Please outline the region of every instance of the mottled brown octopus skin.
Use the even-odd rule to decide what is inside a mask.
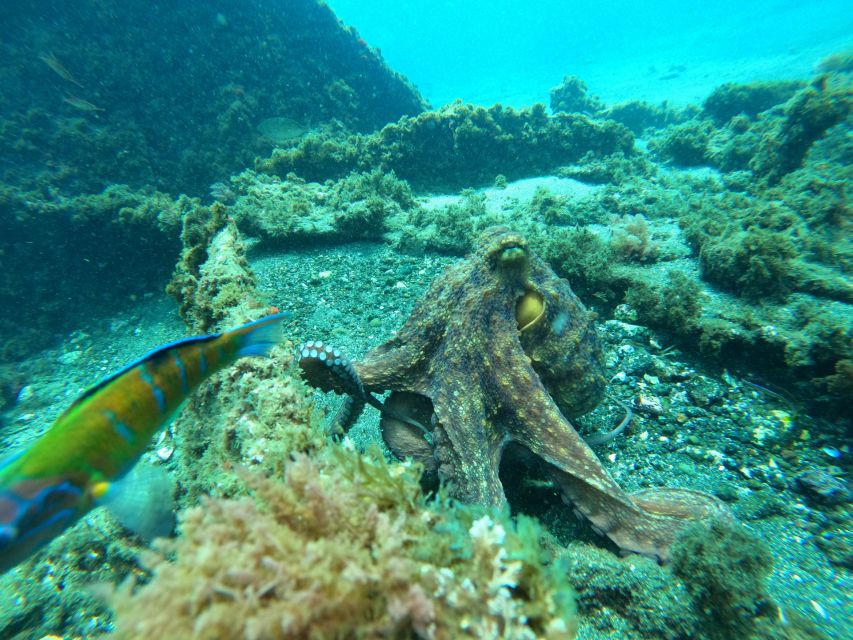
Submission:
[[[499,227],[484,234],[475,253],[439,276],[395,337],[367,354],[354,368],[368,392],[407,391],[429,396],[434,406],[433,436],[439,474],[460,501],[500,506],[506,501],[498,472],[504,445],[516,441],[547,462],[566,500],[623,549],[667,560],[669,545],[685,523],[727,513],[725,506],[710,495],[679,489],[646,490],[632,497],[619,487],[567,419],[588,412],[601,400],[606,382],[601,348],[595,333],[593,313],[587,311],[565,282],[531,252],[523,237]],[[520,333],[515,313],[517,301],[531,289],[543,297],[545,309],[542,319]]]

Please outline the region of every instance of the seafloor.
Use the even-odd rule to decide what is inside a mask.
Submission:
[[[325,45],[277,39],[275,3],[258,2],[269,14],[231,10],[212,26],[222,53],[247,47],[247,32],[269,30],[263,51],[301,56],[281,73],[296,89],[222,76],[210,90],[214,69],[182,78],[185,100],[221,117],[194,136],[186,122],[165,120],[176,86],[157,86],[149,111],[138,109],[133,59],[144,37],[145,2],[123,5],[132,28],[112,44],[129,46],[118,70],[93,46],[87,67],[70,40],[49,47],[51,28],[30,19],[45,63],[21,35],[9,38],[9,51],[44,76],[30,101],[3,93],[0,135],[0,304],[0,444],[8,453],[31,443],[86,387],[151,349],[186,335],[222,330],[278,310],[291,312],[285,344],[269,360],[247,359],[209,380],[155,439],[144,462],[164,466],[178,483],[176,537],[149,544],[126,531],[99,508],[42,551],[0,578],[0,638],[268,638],[431,637],[688,639],[847,637],[853,613],[850,408],[853,404],[853,250],[849,201],[853,161],[853,57],[848,51],[821,62],[811,79],[720,86],[700,105],[604,104],[571,76],[551,91],[550,104],[518,110],[456,103],[435,111],[352,30],[341,28],[325,5],[293,1],[305,23],[285,22],[291,34],[311,30]],[[727,502],[741,527],[715,525],[685,532],[669,566],[619,552],[573,515],[541,467],[522,460],[500,470],[511,513],[489,512],[420,490],[417,466],[396,461],[382,445],[377,412],[370,407],[340,443],[323,430],[342,399],[309,389],[293,364],[296,343],[321,338],[357,359],[395,334],[436,277],[474,248],[482,231],[496,224],[516,229],[595,313],[609,380],[606,400],[574,423],[583,435],[609,431],[629,405],[634,417],[625,433],[593,449],[622,487],[680,486],[705,491]],[[59,6],[53,18],[72,32],[112,19],[106,2],[82,27]],[[53,83],[73,90],[100,86],[84,101],[61,101]],[[190,8],[175,20],[200,21]],[[311,84],[319,68],[328,82]]]

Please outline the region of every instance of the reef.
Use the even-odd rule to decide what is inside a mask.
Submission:
[[[849,187],[853,157],[849,51],[825,60],[812,81],[722,85],[700,105],[606,104],[571,76],[551,92],[551,109],[452,104],[431,112],[416,90],[322,3],[300,0],[229,3],[212,15],[194,5],[168,10],[135,1],[93,3],[83,16],[56,2],[47,15],[15,2],[0,8],[7,58],[0,71],[10,90],[0,95],[0,218],[0,330],[0,414],[6,443],[36,428],[116,356],[111,341],[132,325],[111,323],[112,314],[168,288],[190,332],[214,332],[280,309],[293,311],[292,336],[266,360],[246,359],[200,389],[146,457],[167,467],[178,482],[179,535],[150,551],[100,510],[3,579],[0,635],[18,638],[116,633],[125,637],[301,637],[312,626],[321,635],[573,637],[575,631],[632,638],[821,638],[802,614],[833,630],[840,606],[824,599],[851,568],[848,411],[853,393],[853,303]],[[329,442],[324,401],[299,377],[294,343],[317,329],[358,357],[316,385],[351,396],[331,424],[349,428],[364,402],[380,408],[378,432],[361,420],[341,443]],[[705,516],[730,510],[768,542],[777,556],[774,576],[767,550],[743,530]],[[590,447],[624,406],[634,413],[628,432]],[[518,245],[482,245],[481,233],[501,223],[517,231]],[[107,324],[100,353],[78,329],[86,320]],[[332,269],[321,271],[305,257],[332,246]],[[284,265],[275,279],[252,267],[260,257]],[[85,585],[124,582],[102,602]],[[663,567],[643,556],[615,557],[621,547],[671,561]],[[708,493],[653,488],[684,483]],[[178,69],[169,79],[155,74],[164,64]],[[353,451],[376,441],[388,451]],[[810,580],[784,585],[794,570]],[[576,522],[564,499],[586,517]]]
[[[633,136],[626,128],[613,121],[595,121],[581,114],[548,115],[543,104],[518,110],[498,104],[488,108],[456,102],[438,109],[402,119],[370,135],[346,135],[339,132],[321,132],[308,136],[292,149],[276,149],[271,156],[256,163],[256,170],[284,177],[291,172],[309,181],[337,179],[353,171],[383,170],[409,182],[415,190],[454,190],[493,183],[497,174],[511,180],[546,173],[589,154],[600,157],[619,152],[630,153],[633,148]]]
[[[713,92],[705,102],[702,111],[691,118],[667,127],[651,137],[649,147],[661,158],[685,167],[707,165],[726,171],[750,171],[758,181],[772,185],[778,183],[782,177],[801,167],[808,152],[833,127],[847,119],[853,105],[853,96],[843,79],[824,77],[807,86],[796,82],[760,83],[753,85],[724,85]]]
[[[182,217],[198,202],[185,196],[172,198],[161,192],[131,189],[122,185],[113,185],[98,193],[65,197],[51,190],[30,192],[13,186],[0,186],[0,212],[4,231],[0,239],[0,328],[9,336],[0,349],[0,359],[13,359],[30,350],[45,346],[45,336],[86,316],[90,307],[115,308],[126,303],[129,297],[138,296],[160,286],[171,269],[179,246],[178,238]],[[97,283],[97,286],[81,286],[81,283]]]
[[[401,217],[418,207],[409,185],[391,173],[375,170],[368,172],[354,172],[337,181],[324,184],[308,182],[291,173],[283,180],[275,176],[247,171],[231,179],[234,196],[229,212],[244,231],[272,246],[298,240],[304,242],[342,242],[362,240],[381,240],[388,229],[392,219]]]
[[[225,207],[218,202],[209,207],[197,207],[184,218],[181,236],[183,248],[180,260],[166,290],[178,303],[179,312],[194,334],[203,334],[227,327],[239,325],[251,319],[264,306],[256,296],[254,275],[249,267],[245,256],[246,250],[235,222],[226,216]]]
[[[2,10],[2,34],[8,50],[1,67],[6,86],[0,123],[0,156],[15,158],[16,162],[0,165],[0,180],[34,190],[47,182],[67,194],[96,192],[112,182],[138,187],[149,185],[167,192],[203,195],[210,184],[250,165],[256,155],[274,146],[256,128],[271,117],[287,117],[310,129],[336,119],[353,131],[370,132],[404,115],[417,114],[428,106],[412,84],[388,68],[378,51],[366,44],[355,29],[344,27],[326,4],[315,0],[258,1],[224,4],[217,12],[196,4],[162,7],[138,0],[98,2],[83,12],[55,2],[50,10],[15,2]]]
[[[566,76],[560,85],[550,90],[550,107],[552,112],[583,113],[589,115],[595,115],[603,110],[603,104],[597,96],[589,96],[587,84],[582,80],[574,76]]]

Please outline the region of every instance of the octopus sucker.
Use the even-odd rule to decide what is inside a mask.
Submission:
[[[300,352],[300,363],[310,384],[329,392],[361,394],[361,399],[383,411],[383,437],[394,455],[416,458],[441,480],[458,500],[500,506],[506,502],[499,474],[501,458],[508,443],[520,444],[547,466],[566,502],[623,551],[639,553],[667,562],[671,544],[685,525],[731,515],[726,506],[712,495],[685,489],[647,489],[630,495],[617,484],[570,422],[593,409],[604,397],[606,381],[603,353],[595,330],[595,314],[586,309],[567,283],[533,253],[524,237],[500,226],[485,231],[471,256],[450,267],[436,279],[395,336],[340,372],[322,371],[309,350]],[[385,407],[374,395],[389,391],[396,400]]]

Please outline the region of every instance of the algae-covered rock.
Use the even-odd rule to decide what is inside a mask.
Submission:
[[[440,109],[401,119],[370,136],[345,136],[337,133],[309,136],[293,149],[277,149],[270,158],[256,162],[256,170],[283,177],[292,172],[306,179],[316,181],[338,178],[354,170],[365,171],[379,168],[409,182],[416,189],[456,189],[491,184],[499,173],[510,180],[545,173],[563,164],[574,162],[589,153],[601,157],[619,152],[627,154],[633,150],[633,136],[626,128],[613,121],[594,121],[580,114],[559,114],[549,117],[541,104],[519,110],[497,104],[489,108],[456,102]]]
[[[823,137],[830,128],[845,120],[853,107],[853,91],[843,85],[837,88],[820,85],[810,86],[799,92],[786,103],[784,109],[784,117],[778,120],[772,130],[768,131],[759,150],[750,165],[754,172],[772,183],[776,182],[784,175],[800,167],[806,155],[814,142]]]
[[[472,249],[477,238],[486,228],[496,225],[505,220],[497,212],[487,210],[485,194],[466,189],[459,200],[439,207],[422,207],[403,220],[394,234],[397,246],[404,251],[417,254],[427,249],[441,253],[464,255]]]
[[[199,207],[185,217],[181,236],[184,248],[167,291],[179,303],[179,312],[194,333],[208,333],[214,330],[223,330],[246,322],[263,307],[255,288],[255,277],[245,257],[245,248],[235,223],[226,216],[225,207],[218,202],[209,208]]]
[[[668,127],[658,136],[651,141],[649,147],[661,158],[672,162],[679,166],[688,167],[708,164],[708,148],[713,132],[713,126],[708,121],[693,119],[686,122]]]
[[[370,240],[381,240],[391,219],[418,209],[408,184],[396,178],[394,174],[376,170],[366,173],[355,172],[339,180],[324,183],[308,182],[291,173],[283,180],[277,177],[248,171],[232,178],[231,185],[235,193],[234,202],[229,211],[244,231],[274,245],[296,240],[316,242]]]
[[[11,357],[28,344],[30,349],[39,348],[68,317],[91,314],[93,306],[100,313],[127,303],[128,298],[162,288],[180,247],[178,240],[182,216],[197,204],[185,195],[175,199],[159,191],[131,189],[125,185],[112,185],[101,192],[68,197],[54,191],[28,191],[15,186],[0,186],[0,215],[3,231],[0,235],[0,327],[10,339],[1,350]]]
[[[238,472],[246,468],[280,477],[292,456],[298,453],[316,454],[328,444],[320,420],[322,416],[311,403],[310,391],[293,368],[293,344],[289,341],[273,350],[270,358],[241,360],[199,389],[189,400],[186,407],[176,419],[169,433],[169,445],[176,449],[171,463],[181,490],[178,502],[181,508],[195,507],[203,497],[232,497],[245,495],[247,489]]]
[[[745,230],[722,235],[705,243],[700,258],[703,278],[721,287],[751,298],[777,297],[791,290],[792,271],[790,263],[796,252],[794,243],[786,234],[756,227],[750,227]]]
[[[0,124],[0,180],[36,189],[46,185],[68,193],[95,192],[112,183],[125,183],[137,188],[148,184],[171,193],[204,194],[210,184],[250,165],[255,157],[284,142],[280,137],[259,133],[256,127],[277,117],[313,127],[336,120],[353,131],[370,132],[405,115],[415,115],[428,106],[415,88],[404,78],[387,67],[379,51],[369,46],[354,29],[344,26],[326,3],[315,0],[253,0],[210,7],[197,3],[162,6],[141,0],[99,3],[84,12],[61,2],[44,11],[42,6],[17,3],[14,10],[4,12],[4,54],[0,70],[6,88]],[[57,69],[74,79],[69,82]]]
[[[586,83],[575,76],[565,76],[561,84],[550,90],[550,107],[552,112],[581,113],[589,115],[595,115],[603,109],[603,105],[597,96],[589,96]]]
[[[784,103],[803,87],[803,83],[799,81],[776,81],[745,84],[726,83],[715,89],[708,97],[703,104],[703,110],[714,119],[715,123],[719,125],[726,123],[733,117],[742,114],[752,118],[776,105]]]
[[[704,525],[696,526],[683,533],[672,549],[672,572],[682,580],[693,601],[693,607],[703,623],[707,637],[724,640],[735,637],[751,637],[762,624],[772,623],[777,616],[776,607],[766,592],[767,580],[773,565],[773,558],[769,548],[740,525],[715,521],[710,527]]]
[[[675,108],[670,106],[666,103],[655,105],[642,101],[633,100],[609,106],[601,115],[606,118],[614,120],[628,127],[635,135],[640,136],[646,130],[650,128],[659,129],[671,124],[676,124],[688,118],[689,111]]]

